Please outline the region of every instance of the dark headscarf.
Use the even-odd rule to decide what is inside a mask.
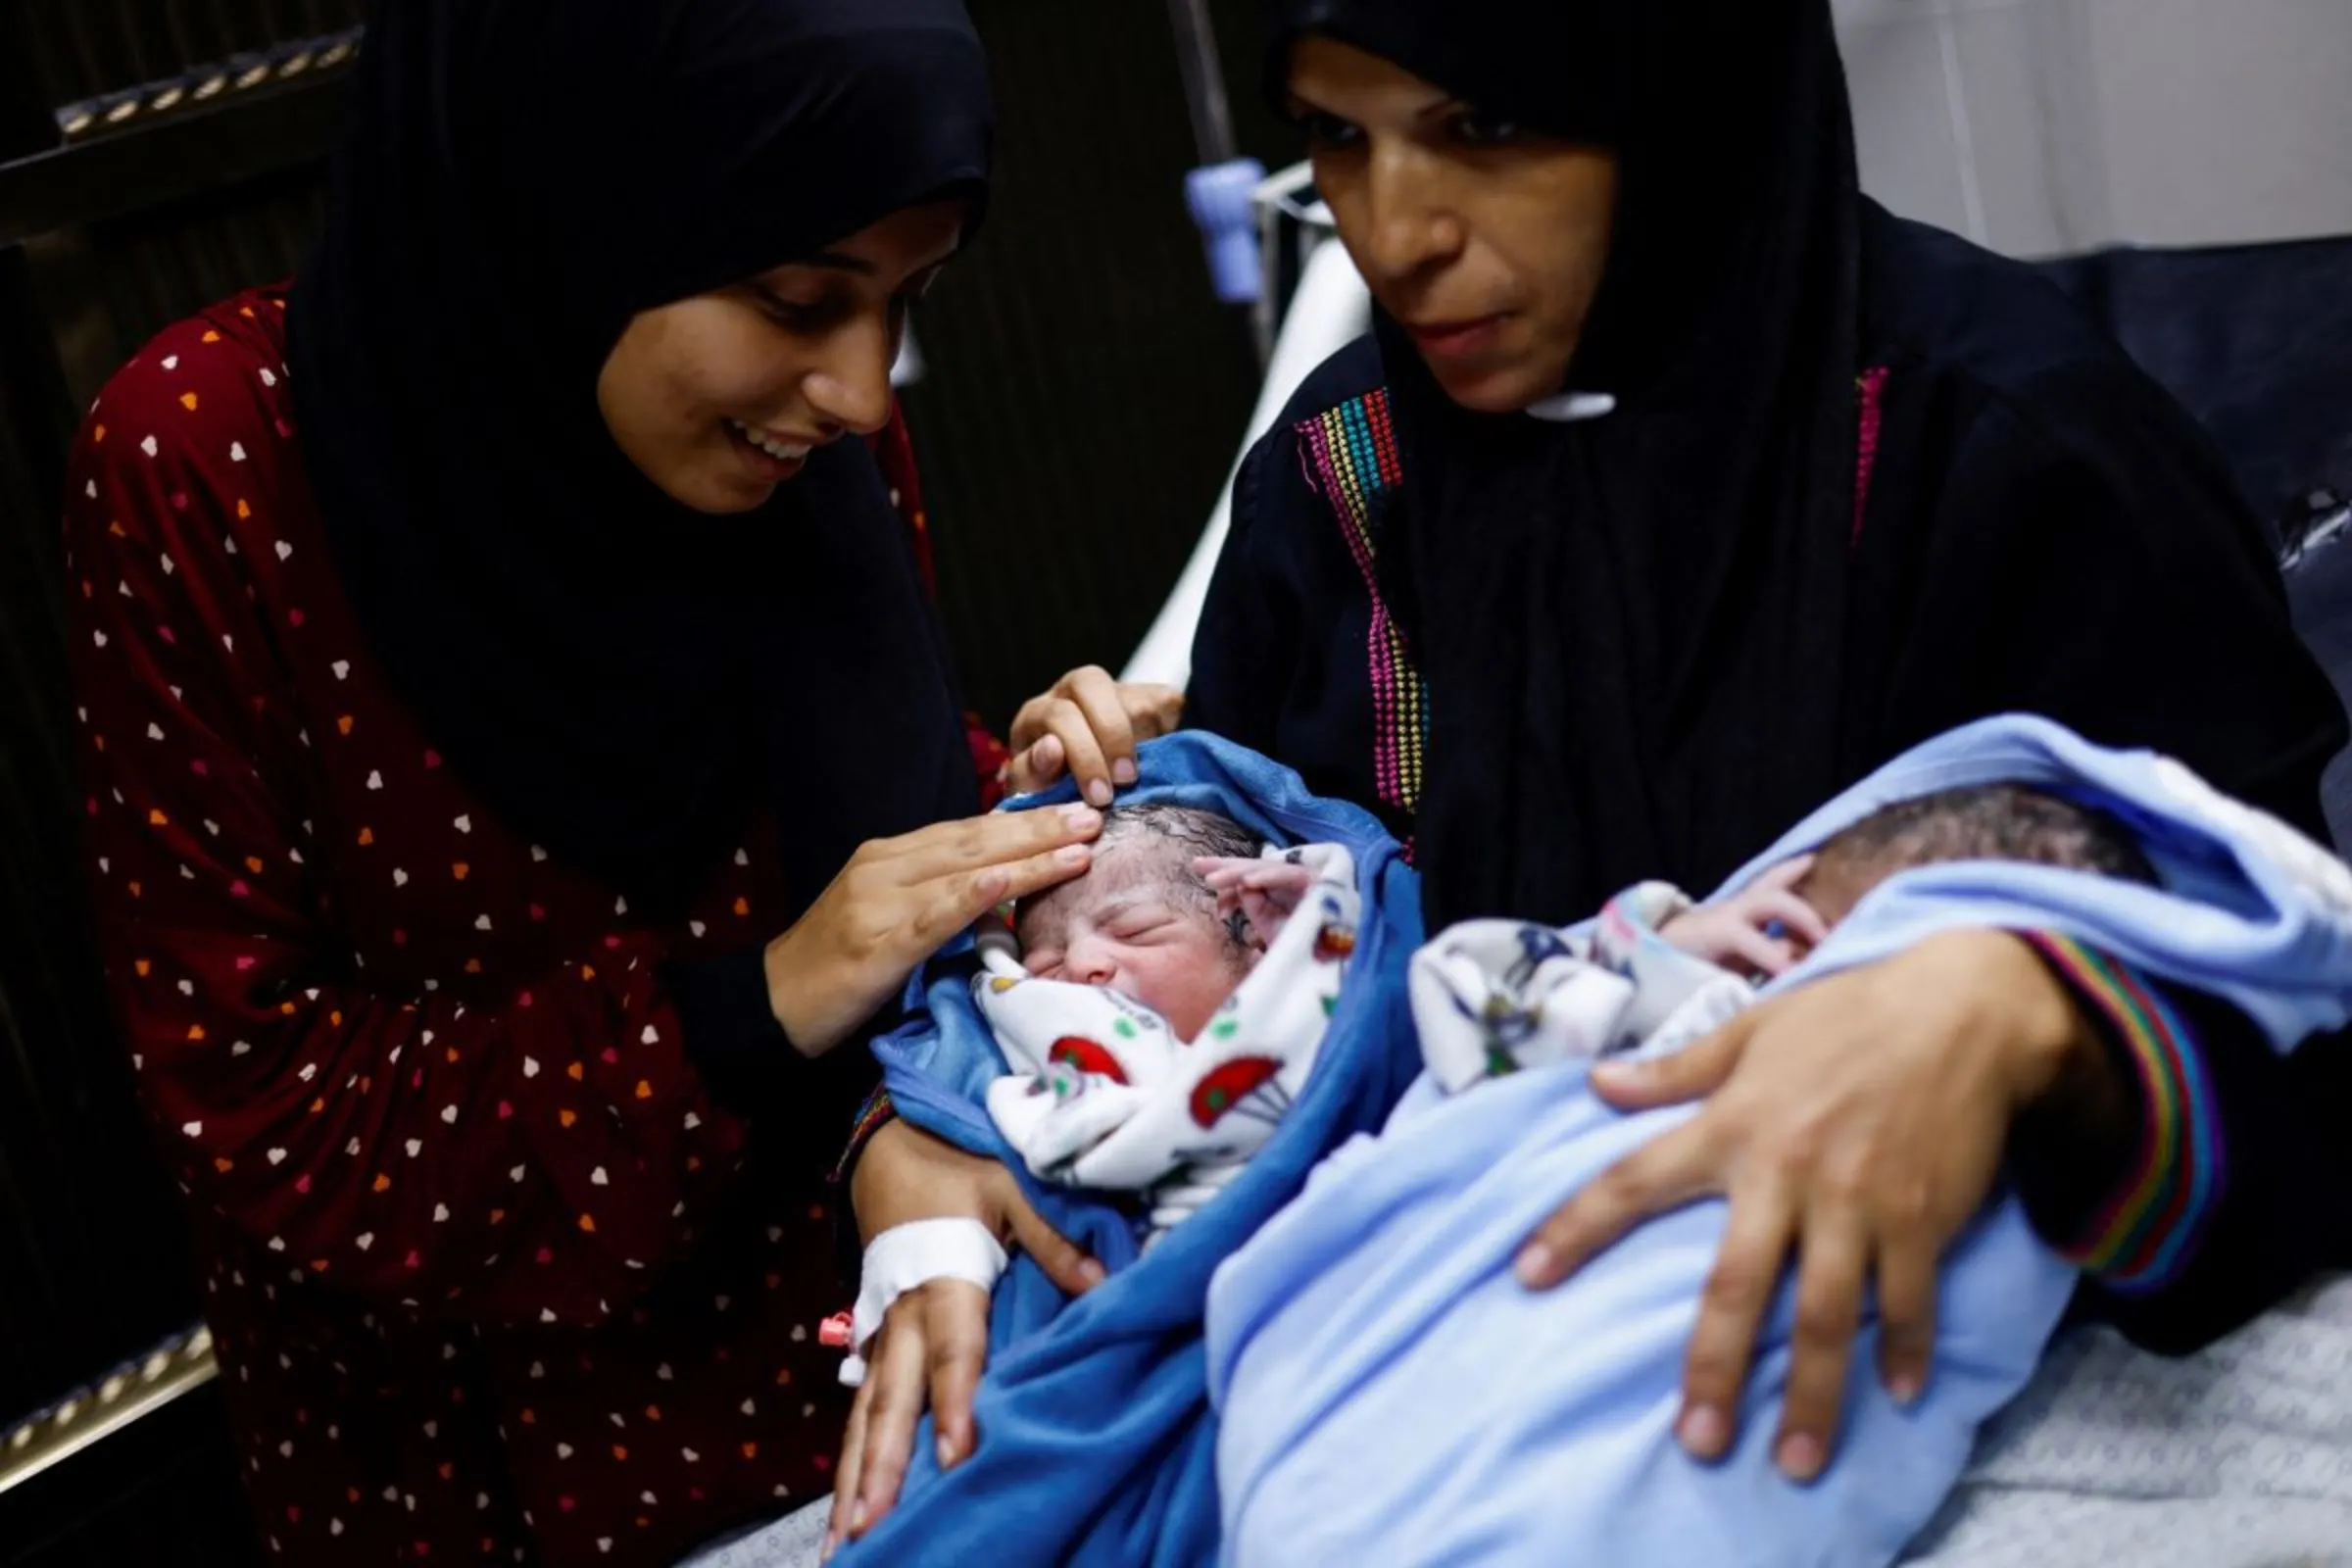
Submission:
[[[703,516],[664,497],[616,448],[596,404],[598,372],[631,317],[812,254],[913,203],[984,193],[993,115],[982,52],[957,0],[388,0],[368,34],[354,130],[336,169],[326,237],[297,283],[288,320],[305,453],[345,582],[372,647],[456,770],[510,826],[623,890],[660,904],[682,898],[762,804],[779,817],[795,906],[814,896],[859,841],[974,809],[974,787],[944,650],[901,523],[865,445],[852,437],[820,451],[756,514]]]
[[[1574,425],[1468,413],[1447,399],[1394,320],[1378,320],[1407,478],[1395,531],[1384,542],[1383,586],[1430,684],[1432,731],[1417,843],[1433,923],[1485,913],[1573,919],[1624,884],[1654,875],[1706,887],[1827,794],[1842,775],[1838,720],[1846,559],[1853,518],[1859,204],[1848,109],[1826,0],[1273,0],[1279,62],[1299,33],[1317,31],[1380,55],[1492,114],[1619,154],[1620,195],[1612,251],[1568,384],[1616,396],[1615,413]]]

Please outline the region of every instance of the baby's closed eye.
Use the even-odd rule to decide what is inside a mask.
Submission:
[[[1166,911],[1125,915],[1105,929],[1105,934],[1115,941],[1132,944],[1145,943],[1169,934],[1179,925],[1176,916]]]

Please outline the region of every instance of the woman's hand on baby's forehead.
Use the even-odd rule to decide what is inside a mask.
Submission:
[[[1004,902],[1026,897],[1085,873],[1093,858],[1091,842],[1102,829],[1099,811],[1074,804],[1059,809],[999,814],[930,827],[862,846],[798,922],[770,944],[765,956],[771,1005],[788,1038],[807,1055],[828,1052],[886,1001],[930,955]]]

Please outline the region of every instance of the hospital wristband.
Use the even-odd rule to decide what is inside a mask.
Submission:
[[[860,1387],[867,1369],[862,1353],[900,1297],[940,1279],[959,1279],[991,1292],[1010,1260],[1004,1249],[983,1223],[968,1217],[912,1221],[882,1232],[866,1248],[858,1296],[852,1316],[848,1350],[839,1373],[843,1386]]]
[[[2218,1104],[2192,1031],[2159,991],[2132,971],[2075,940],[2049,933],[2023,933],[2098,1031],[2115,1063],[2132,1077],[2138,1120],[2124,1176],[2092,1200],[2071,1237],[2050,1237],[2062,1256],[2121,1295],[2145,1295],[2161,1290],[2182,1272],[2220,1200],[2226,1178],[2225,1147]]]

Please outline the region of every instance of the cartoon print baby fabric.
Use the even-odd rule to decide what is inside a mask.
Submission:
[[[1311,869],[1315,879],[1252,971],[1193,1042],[1180,1041],[1154,1010],[1105,988],[1028,977],[1004,944],[988,944],[973,993],[1012,1072],[987,1092],[988,1109],[999,1129],[1039,1179],[1072,1187],[1145,1193],[1217,1169],[1237,1169],[1267,1143],[1308,1079],[1352,956],[1360,906],[1351,856],[1338,845],[1316,845],[1276,853]]]
[[[1614,898],[1595,920],[1563,931],[1503,919],[1466,921],[1446,930],[1413,956],[1408,980],[1426,1066],[1440,1089],[1456,1095],[1486,1077],[1633,1051],[1658,1055],[1680,1048],[1720,1025],[1753,999],[1753,988],[1739,976],[1667,944],[1657,930],[1690,906],[1690,900],[1666,883],[1644,883]]]

